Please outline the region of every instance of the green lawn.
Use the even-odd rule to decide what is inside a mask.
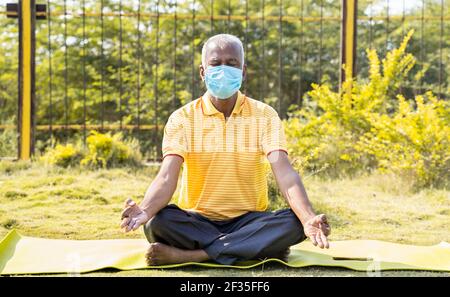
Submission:
[[[6,161],[0,161],[0,237],[4,236],[10,229],[15,228],[25,235],[30,236],[66,239],[144,238],[141,231],[126,235],[119,230],[120,214],[125,198],[130,197],[139,201],[156,173],[157,167],[146,167],[142,169],[120,169],[89,171],[78,169],[47,168],[41,164],[17,163]],[[304,183],[313,204],[318,212],[324,212],[329,216],[333,230],[330,239],[334,240],[357,239],[374,239],[402,243],[425,245],[432,245],[444,241],[450,242],[450,232],[448,225],[450,218],[450,192],[445,190],[431,189],[414,192],[408,183],[389,176],[371,175],[353,179],[325,180],[315,177],[305,178]],[[298,269],[287,268],[276,263],[247,270],[223,269],[208,269],[195,267],[165,270],[147,270],[125,271],[106,270],[82,275],[90,276],[285,276],[365,276],[365,272],[356,272],[344,269],[315,267]],[[439,273],[411,271],[392,271],[381,273],[387,276],[448,276],[448,273]]]

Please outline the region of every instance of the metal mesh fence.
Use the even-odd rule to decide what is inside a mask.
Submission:
[[[234,34],[243,40],[248,74],[243,90],[248,96],[265,102],[276,108],[282,117],[288,117],[289,111],[301,108],[303,98],[313,83],[328,83],[335,89],[339,88],[340,53],[341,2],[336,0],[255,1],[243,0],[169,0],[95,0],[48,0],[36,2],[47,5],[47,19],[36,21],[36,137],[41,150],[55,141],[64,142],[78,138],[84,141],[92,128],[101,131],[117,130],[140,139],[145,157],[156,160],[159,156],[163,127],[170,113],[182,105],[201,96],[205,90],[198,75],[202,44],[209,36],[220,33]],[[427,70],[421,79],[406,81],[401,90],[409,97],[429,89],[444,99],[449,91],[449,28],[448,2],[427,0],[408,1],[402,0],[359,0],[358,4],[357,45],[357,74],[360,79],[367,77],[366,48],[376,48],[381,56],[398,45],[408,30],[414,27],[415,33],[409,49],[418,59],[418,72],[422,68]],[[0,127],[4,130],[15,126],[15,116],[17,112],[17,69],[18,65],[17,20],[7,18],[3,10],[0,14],[0,24],[2,28],[0,58]]]

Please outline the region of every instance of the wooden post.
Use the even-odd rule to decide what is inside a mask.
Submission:
[[[341,51],[340,88],[347,77],[345,71],[346,70],[348,76],[353,77],[356,75],[356,48],[357,16],[357,0],[342,0],[342,11],[341,34]],[[351,91],[351,86],[349,86],[349,89],[345,90],[346,92]]]

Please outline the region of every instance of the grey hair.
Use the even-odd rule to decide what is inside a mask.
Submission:
[[[229,34],[218,34],[209,38],[204,44],[202,48],[202,64],[205,68],[206,64],[206,50],[208,46],[210,43],[214,43],[221,48],[223,48],[227,45],[232,44],[236,44],[240,49],[241,60],[242,62],[241,67],[243,67],[244,63],[244,50],[243,45],[240,39],[237,37],[233,35]]]

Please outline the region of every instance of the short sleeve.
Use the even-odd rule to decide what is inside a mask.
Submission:
[[[164,128],[164,132],[162,146],[162,150],[163,158],[169,155],[178,155],[185,159],[187,152],[187,144],[185,135],[184,118],[178,111],[171,114]]]
[[[271,152],[277,150],[281,150],[287,152],[287,144],[283,126],[282,122],[276,111],[268,105],[264,112],[263,123],[263,127],[261,143],[263,153],[267,156]]]

